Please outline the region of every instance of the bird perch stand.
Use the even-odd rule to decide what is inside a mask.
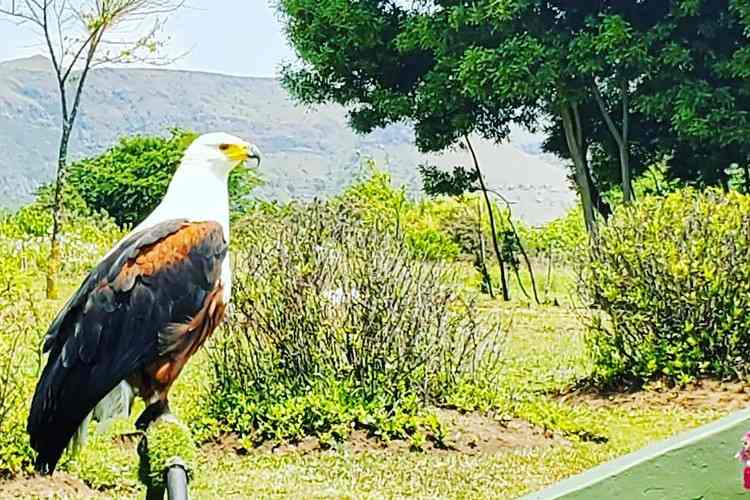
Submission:
[[[196,454],[196,448],[189,431],[185,425],[176,420],[160,419],[151,424],[140,443],[138,449],[140,459],[139,478],[147,487],[147,500],[163,499],[166,491],[170,500],[188,500],[188,494],[187,484],[193,473]]]

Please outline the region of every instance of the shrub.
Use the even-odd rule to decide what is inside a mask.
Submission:
[[[14,473],[19,472],[31,464],[31,451],[25,430],[27,405],[32,393],[34,376],[39,368],[40,353],[37,346],[41,333],[40,313],[31,294],[29,278],[20,273],[19,267],[24,258],[15,252],[15,248],[0,244],[0,324],[3,328],[0,332],[0,474],[10,472]]]
[[[609,381],[619,378],[640,382],[662,377],[678,382],[701,376],[737,377],[746,375],[750,358],[750,197],[733,192],[708,191],[703,194],[686,188],[662,198],[645,198],[634,206],[618,208],[609,223],[601,227],[601,234],[593,249],[582,283],[585,296],[605,314],[595,316],[588,332],[588,342],[597,367],[597,375]]]
[[[44,207],[47,194],[41,193],[38,201],[13,214],[0,215],[0,335],[0,475],[20,472],[30,467],[32,455],[26,432],[26,419],[28,407],[41,366],[41,340],[59,304],[41,299],[39,283],[43,281],[49,250],[49,231],[51,217]],[[61,239],[62,258],[61,277],[64,283],[76,284],[112,243],[121,236],[121,232],[109,218],[86,213],[85,204],[75,207],[66,204],[66,221]]]
[[[226,328],[211,351],[214,373],[213,416],[227,418],[230,429],[262,439],[298,438],[302,434],[341,433],[351,422],[382,427],[383,415],[416,414],[428,402],[442,402],[458,381],[468,379],[480,372],[492,372],[499,365],[499,346],[496,331],[478,325],[473,305],[459,301],[452,289],[450,272],[439,264],[414,259],[399,239],[358,218],[337,203],[300,205],[289,214],[255,214],[241,224],[234,241],[233,309]]]
[[[524,225],[519,225],[519,232],[529,252],[537,257],[549,259],[565,264],[569,264],[578,260],[585,248],[588,238],[583,219],[582,211],[580,206],[574,206],[565,215],[536,228],[531,228]]]

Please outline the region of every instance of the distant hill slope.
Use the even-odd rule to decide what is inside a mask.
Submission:
[[[469,162],[467,153],[456,151],[441,155],[422,155],[414,148],[412,131],[406,126],[392,126],[365,136],[355,135],[348,126],[343,108],[331,105],[310,110],[296,106],[276,79],[234,77],[207,73],[146,69],[98,69],[91,72],[71,146],[73,157],[101,152],[125,134],[165,134],[172,126],[202,131],[223,130],[253,139],[265,153],[262,171],[267,184],[259,190],[259,196],[271,199],[304,199],[338,193],[359,171],[362,157],[372,157],[397,180],[416,192],[421,184],[416,166],[427,161],[446,167]],[[28,200],[35,187],[52,179],[59,133],[57,92],[49,73],[49,62],[40,57],[0,63],[0,206],[15,207]],[[538,138],[529,134],[517,133],[511,143],[498,146],[477,139],[478,152],[489,182],[516,202],[516,213],[530,222],[541,222],[561,215],[575,201],[561,166],[534,152],[539,150]]]

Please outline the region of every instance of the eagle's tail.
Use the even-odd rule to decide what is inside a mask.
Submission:
[[[82,364],[69,368],[64,366],[63,356],[51,356],[36,386],[27,422],[27,429],[32,447],[37,453],[35,468],[38,472],[44,475],[53,473],[62,455],[67,447],[76,448],[85,441],[85,432],[89,418],[94,406],[107,392],[103,392],[98,398],[84,389],[91,378],[90,368]]]
[[[90,410],[80,405],[72,404],[71,400],[75,399],[75,384],[68,385],[63,383],[69,373],[68,369],[64,367],[61,358],[49,359],[36,387],[27,422],[27,430],[29,434],[31,447],[37,452],[35,464],[36,471],[43,475],[48,475],[53,473],[61,456]]]

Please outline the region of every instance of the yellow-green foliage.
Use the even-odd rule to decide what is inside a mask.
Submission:
[[[194,472],[196,463],[197,449],[189,430],[185,425],[175,420],[160,419],[150,426],[140,447],[141,464],[139,473],[141,481],[147,486],[156,488],[165,486],[166,473],[169,468],[175,465],[179,465],[185,468],[190,478]]]
[[[443,196],[416,201],[408,199],[404,190],[393,186],[389,175],[370,165],[367,177],[351,186],[333,202],[353,211],[367,223],[377,225],[385,230],[400,234],[413,255],[428,260],[439,260],[474,259],[479,247],[479,220],[481,211],[481,229],[487,248],[487,255],[491,254],[490,245],[492,240],[491,229],[484,200],[479,193],[454,197]],[[521,221],[513,221],[523,244],[527,245],[532,253],[547,253],[551,249],[562,253],[578,244],[585,234],[580,216],[573,214],[561,224],[551,225],[538,230],[527,227]],[[508,209],[493,202],[492,207],[499,244],[504,255],[511,248],[514,253],[518,252],[517,243],[512,240]]]
[[[519,225],[519,231],[528,251],[534,255],[548,257],[568,263],[580,256],[585,249],[588,238],[583,219],[583,215],[580,206],[575,206],[562,217],[551,221],[537,228],[530,228],[523,225]]]
[[[687,188],[662,198],[648,197],[631,207],[620,207],[607,225],[602,226],[583,282],[588,298],[607,314],[593,323],[589,335],[589,343],[601,376],[608,378],[623,377],[640,382],[661,376],[680,381],[703,375],[730,377],[747,374],[750,366],[750,197],[734,192],[709,191],[701,193]]]
[[[33,390],[33,380],[39,368],[38,343],[43,333],[41,326],[47,315],[44,304],[39,302],[33,292],[34,276],[34,255],[15,244],[17,240],[0,237],[0,324],[2,328],[0,332],[0,471],[21,471],[31,464],[31,453],[25,431],[27,406]]]
[[[41,204],[37,203],[26,207],[17,213],[0,215],[0,326],[0,439],[0,473],[18,472],[30,467],[32,457],[25,429],[28,407],[42,363],[41,340],[61,303],[44,299],[44,275],[46,271],[49,246],[47,233],[50,217]],[[103,217],[72,214],[67,216],[61,240],[62,264],[59,278],[67,290],[76,286],[88,270],[119,236],[120,232],[110,220]]]
[[[135,447],[132,441],[120,437],[125,434],[132,433],[134,428],[132,420],[118,419],[108,423],[107,431],[101,431],[98,424],[92,423],[89,427],[88,439],[85,446],[80,449],[77,455],[66,453],[61,461],[60,468],[73,474],[95,489],[101,490],[114,489],[134,489],[138,487],[138,465]]]
[[[393,186],[390,176],[370,165],[367,178],[350,186],[343,194],[334,201],[354,213],[367,224],[375,225],[394,234],[403,234],[406,245],[415,256],[431,260],[456,258],[460,252],[460,248],[444,230],[443,224],[446,218],[446,208],[449,213],[452,209],[445,205],[429,201],[416,203],[408,199],[404,190]]]

